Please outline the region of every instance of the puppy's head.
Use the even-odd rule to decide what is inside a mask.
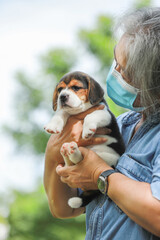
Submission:
[[[81,72],[76,71],[76,72],[69,73],[62,77],[62,78],[56,87],[53,96],[53,108],[55,112],[57,109],[63,109],[69,112],[72,112],[72,110],[76,110],[76,113],[83,111],[84,111],[93,105],[95,105],[99,103],[103,99],[104,93],[103,89],[101,87],[98,82],[96,82],[93,78],[86,74]]]

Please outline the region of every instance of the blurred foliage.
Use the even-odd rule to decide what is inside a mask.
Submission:
[[[137,9],[145,7],[148,7],[152,5],[152,0],[136,0],[133,6]]]
[[[73,67],[76,62],[76,55],[72,49],[56,49],[53,51],[49,51],[48,53],[41,57],[42,65],[43,69],[46,74],[50,74],[57,77],[56,78],[57,82],[61,79],[61,77],[65,74]]]
[[[20,153],[28,152],[29,154],[33,153],[33,161],[34,159],[34,154],[37,156],[44,154],[47,141],[50,136],[43,131],[42,122],[48,121],[53,113],[52,110],[52,96],[54,88],[57,83],[64,74],[70,71],[76,65],[77,61],[76,53],[71,49],[52,49],[42,56],[40,58],[40,70],[37,76],[31,77],[23,71],[19,71],[15,76],[17,88],[16,94],[13,103],[14,124],[5,127],[5,131],[12,137]],[[13,200],[11,204],[9,204],[9,213],[7,218],[1,214],[0,221],[9,226],[8,236],[7,240],[59,240],[63,239],[70,240],[70,239],[79,240],[84,239],[85,233],[85,221],[83,216],[74,219],[62,220],[53,218],[50,213],[45,193],[41,185],[35,192],[25,193],[14,191],[12,195]],[[113,59],[113,51],[115,44],[112,28],[113,24],[113,20],[111,16],[106,16],[99,16],[95,25],[92,30],[80,29],[78,36],[83,46],[85,46],[87,52],[99,62],[99,69],[96,69],[99,73],[104,82],[105,81],[107,73]],[[110,99],[106,99],[112,112],[117,116],[125,110],[115,105]],[[137,0],[133,6],[137,8],[150,5],[152,1],[146,0]]]
[[[114,38],[112,29],[113,25],[113,21],[111,17],[107,16],[99,16],[97,23],[95,28],[91,30],[82,30],[79,32],[79,36],[81,40],[86,47],[88,51],[94,55],[100,62],[101,66],[101,71],[106,71],[107,67],[110,66],[111,62],[113,58],[113,51],[115,44],[115,40]]]
[[[102,80],[104,82],[106,81],[106,77],[114,57],[114,49],[116,42],[113,32],[113,20],[111,16],[106,16],[102,15],[104,16],[99,16],[97,20],[96,25],[92,30],[88,30],[82,29],[79,32],[79,37],[82,42],[86,48],[86,50],[96,58],[99,62],[100,69],[97,69]],[[111,111],[113,112],[116,117],[125,111],[124,109],[119,107],[109,98],[106,99]]]
[[[47,203],[46,205],[47,200],[42,187],[41,186],[37,191],[29,194],[24,193],[14,192],[15,201],[11,204],[10,209],[10,213],[8,218],[8,222],[10,226],[9,237],[6,239],[11,240],[32,240],[36,239],[41,240],[61,240],[65,238],[67,240],[73,239],[80,240],[84,239],[85,234],[84,217],[85,216],[81,216],[77,218],[72,219],[68,219],[62,220],[53,218],[50,212]]]
[[[62,76],[69,71],[73,66],[76,61],[76,58],[72,50],[67,49],[52,49],[44,55],[40,57],[41,69],[41,75],[33,78],[29,76],[25,73],[21,71],[17,72],[15,76],[16,80],[17,89],[13,104],[14,114],[16,121],[14,121],[14,125],[5,126],[5,132],[9,134],[14,140],[20,150],[29,150],[37,154],[44,153],[47,141],[50,136],[43,131],[43,126],[38,121],[41,116],[45,117],[45,115],[47,120],[53,115],[52,106],[52,97],[55,86]]]

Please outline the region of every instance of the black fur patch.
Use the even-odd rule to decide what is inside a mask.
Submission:
[[[62,82],[62,81],[68,85],[69,84],[71,80],[75,79],[80,81],[83,85],[84,90],[85,89],[88,89],[88,82],[90,79],[89,75],[86,74],[81,72],[75,71],[76,72],[69,73],[65,75],[61,78],[60,82]]]

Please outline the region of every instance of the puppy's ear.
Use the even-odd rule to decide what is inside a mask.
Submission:
[[[53,94],[53,110],[56,111],[57,109],[57,102],[58,96],[57,85],[56,87]]]
[[[99,84],[100,83],[96,82],[93,78],[90,78],[89,81],[89,100],[92,105],[95,105],[99,103],[103,99],[104,93],[103,89],[102,88]]]

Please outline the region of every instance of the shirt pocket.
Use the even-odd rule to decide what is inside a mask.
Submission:
[[[118,162],[117,167],[116,167],[118,171],[119,171],[123,174],[134,180],[135,180],[143,182],[151,183],[152,179],[152,169],[151,169],[143,164],[139,162],[130,155],[128,154],[123,154],[120,158]]]

